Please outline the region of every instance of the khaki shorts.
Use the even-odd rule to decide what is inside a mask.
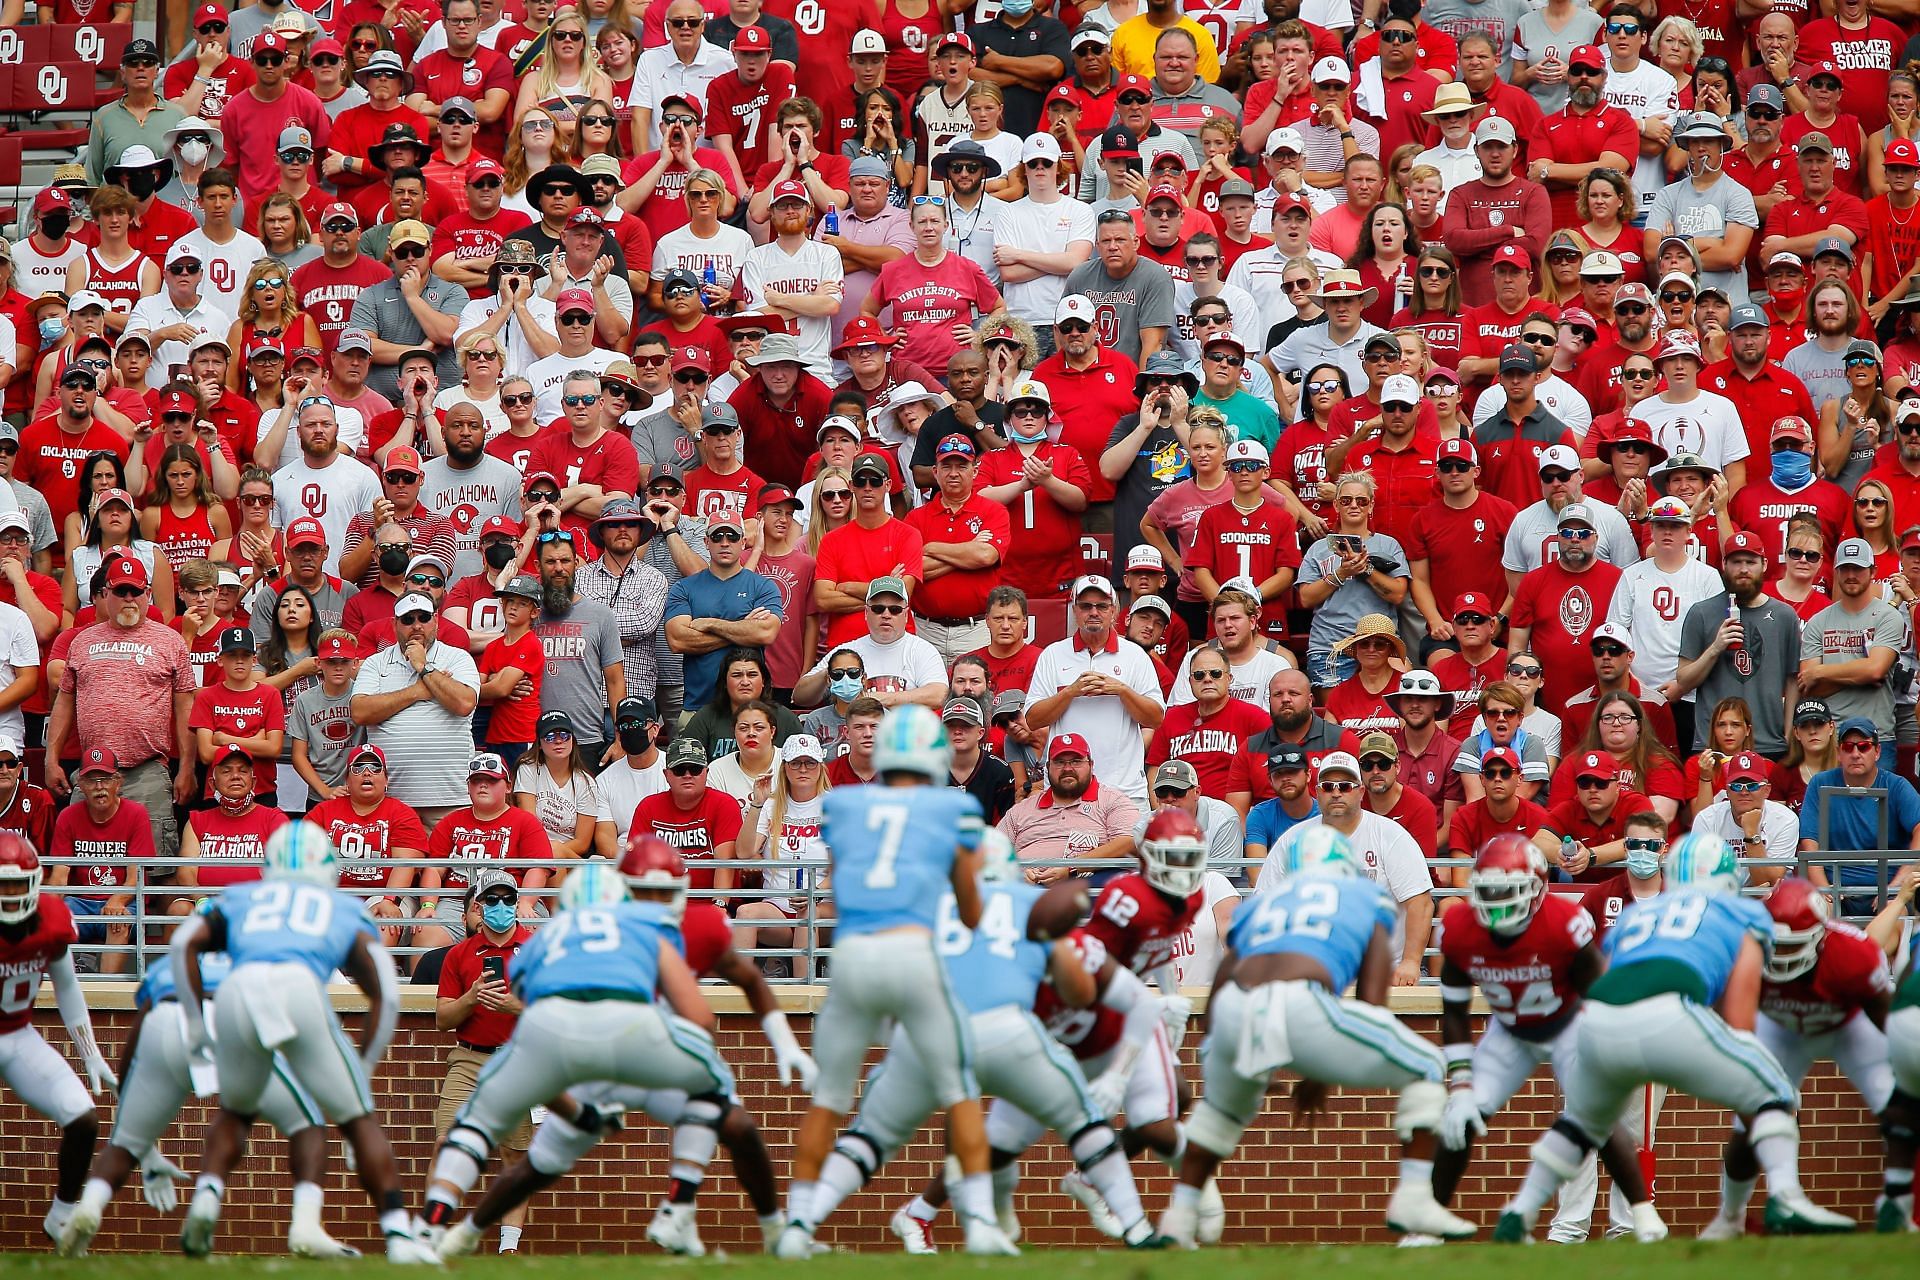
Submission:
[[[459,1110],[474,1092],[480,1072],[491,1060],[491,1056],[456,1044],[447,1056],[447,1072],[435,1113],[436,1135],[441,1139],[445,1138]],[[518,1154],[526,1152],[531,1141],[533,1129],[530,1114],[522,1117],[518,1125],[499,1145]]]

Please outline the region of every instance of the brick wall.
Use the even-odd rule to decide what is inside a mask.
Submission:
[[[1277,1096],[1220,1177],[1229,1213],[1229,1243],[1385,1241],[1382,1213],[1398,1159],[1390,1128],[1392,1101],[1385,1093],[1338,1091],[1318,1133],[1292,1129]],[[649,1250],[643,1231],[665,1186],[666,1131],[641,1122],[582,1162],[572,1179],[536,1202],[523,1247],[538,1253]],[[1807,1084],[1802,1168],[1815,1200],[1856,1216],[1869,1216],[1880,1178],[1878,1131],[1848,1085],[1823,1063]],[[411,1204],[417,1207],[432,1149],[432,1116],[446,1038],[411,1004],[375,1083]],[[1723,1111],[1675,1096],[1669,1100],[1659,1137],[1659,1204],[1674,1229],[1690,1235],[1709,1217],[1718,1195],[1718,1155],[1728,1118]],[[51,1193],[55,1135],[50,1124],[0,1093],[0,1251],[45,1249],[38,1225]],[[1542,1069],[1493,1127],[1492,1139],[1463,1186],[1458,1208],[1487,1227],[1524,1170],[1526,1148],[1557,1110],[1550,1078]],[[252,1161],[230,1189],[221,1250],[280,1252],[287,1218],[284,1144],[262,1125]],[[767,1138],[783,1186],[802,1098],[780,1088],[755,1019],[724,1013],[718,1039]],[[847,1248],[893,1249],[886,1219],[937,1166],[937,1129],[930,1127],[835,1217],[822,1238]],[[1087,1246],[1103,1243],[1056,1185],[1067,1166],[1063,1148],[1050,1141],[1025,1162],[1021,1214],[1029,1243]],[[758,1227],[733,1182],[723,1149],[701,1201],[703,1235],[710,1245],[758,1249]],[[172,1250],[179,1219],[162,1222],[140,1198],[136,1181],[121,1194],[95,1247],[102,1250]],[[337,1141],[329,1168],[327,1222],[341,1238],[371,1249],[376,1235],[374,1216],[341,1160]],[[162,1144],[180,1165],[195,1170],[204,1111],[191,1104]],[[1157,1215],[1169,1192],[1170,1176],[1156,1161],[1141,1159],[1134,1166],[1150,1211]],[[117,1061],[129,1013],[97,1009],[94,1024],[111,1061]],[[38,1025],[58,1047],[67,1048],[56,1014],[43,1008]],[[1437,1038],[1437,1018],[1424,1011],[1406,1015],[1416,1031]],[[958,1247],[950,1216],[938,1230],[943,1247]],[[1192,1039],[1185,1055],[1187,1080],[1198,1085]],[[806,1040],[807,1017],[795,1014],[795,1030]]]

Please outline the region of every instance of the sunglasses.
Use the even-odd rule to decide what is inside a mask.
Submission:
[[[668,356],[655,354],[648,356],[635,356],[632,361],[636,366],[646,368],[657,368],[665,366],[668,362]]]
[[[707,535],[708,541],[726,543],[742,541],[742,534],[732,529],[723,528],[709,531]]]
[[[1576,541],[1583,541],[1592,539],[1596,537],[1596,532],[1590,528],[1572,527],[1563,527],[1557,531],[1559,536],[1564,539]]]
[[[551,33],[550,39],[557,43],[569,43],[584,42],[585,32],[567,31],[556,31]]]
[[[356,774],[377,774],[386,772],[384,766],[378,761],[365,761],[355,762],[349,766],[349,772]]]
[[[1225,470],[1231,474],[1256,474],[1262,470],[1265,464],[1252,460],[1235,460],[1226,464]]]
[[[1660,301],[1664,303],[1676,303],[1692,301],[1694,296],[1691,291],[1673,290],[1662,290],[1658,296]]]
[[[1843,752],[1854,754],[1878,753],[1880,749],[1878,742],[1855,740],[1850,740],[1841,743],[1839,749]]]
[[[722,422],[716,422],[704,426],[702,430],[705,435],[729,436],[737,432],[741,429],[732,423]]]
[[[912,200],[912,205],[916,208],[926,205],[932,205],[944,208],[946,204],[944,196],[930,195],[915,195]],[[960,166],[951,166],[949,172]]]
[[[1533,334],[1523,334],[1520,340],[1524,343],[1545,346],[1553,346],[1558,338],[1553,334],[1545,334],[1535,333]]]
[[[572,732],[567,730],[553,730],[542,735],[542,741],[548,742],[563,741],[571,741],[574,736]]]
[[[446,584],[446,579],[438,575],[426,574],[413,574],[406,578],[407,582],[414,585],[436,588],[444,588]]]
[[[1542,667],[1513,663],[1509,663],[1506,668],[1507,674],[1514,677],[1531,679],[1543,677],[1544,672]]]
[[[1208,362],[1225,364],[1235,367],[1242,367],[1245,363],[1245,357],[1228,352],[1208,352],[1204,357]]]
[[[1206,670],[1195,669],[1190,671],[1190,679],[1201,681],[1207,681],[1224,680],[1229,675],[1225,669]]]
[[[1284,292],[1291,293],[1303,291],[1311,289],[1313,282],[1309,280],[1294,280],[1292,281],[1283,281],[1282,287]]]
[[[1876,358],[1865,355],[1856,355],[1845,358],[1844,367],[1849,369],[1861,367],[1877,367],[1879,362]]]
[[[285,54],[275,53],[263,53],[252,56],[252,61],[255,66],[262,67],[275,67],[282,66],[286,60]]]
[[[1190,255],[1185,258],[1186,265],[1191,268],[1210,269],[1218,264],[1221,260],[1220,255]]]
[[[272,495],[241,495],[238,499],[240,505],[254,507],[269,507],[276,501]]]
[[[871,612],[885,616],[898,616],[906,612],[906,606],[869,603],[866,608]]]
[[[1589,776],[1576,779],[1576,787],[1582,791],[1589,791],[1604,790],[1617,784],[1619,778],[1599,778]]]
[[[1345,781],[1323,781],[1318,784],[1318,790],[1326,793],[1343,795],[1351,793],[1359,787],[1360,783]]]
[[[617,119],[610,115],[593,114],[580,117],[578,123],[583,126],[592,127],[604,127],[611,128],[617,125]],[[672,118],[666,118],[667,123],[673,123]]]
[[[1481,713],[1483,718],[1489,720],[1502,720],[1520,717],[1521,713],[1518,708],[1494,707],[1488,707],[1483,709]]]
[[[1756,121],[1765,122],[1775,121],[1781,119],[1781,113],[1770,108],[1760,108],[1748,107],[1745,112],[1746,116]]]
[[[1758,792],[1764,784],[1760,782],[1751,780],[1743,780],[1728,783],[1726,789],[1729,793],[1745,795]]]
[[[688,17],[686,18],[668,19],[666,24],[676,29],[689,30],[698,28],[704,25],[704,17]]]
[[[821,490],[820,495],[823,502],[847,501],[851,499],[852,493],[850,489],[838,489],[834,490]]]
[[[409,243],[399,246],[395,246],[390,249],[391,256],[397,259],[423,259],[427,254],[427,247],[413,243]]]
[[[1420,278],[1440,280],[1451,277],[1454,273],[1452,268],[1441,266],[1437,267],[1423,266],[1419,268]]]
[[[1515,775],[1515,771],[1509,767],[1501,767],[1482,770],[1482,777],[1486,780],[1498,780],[1502,781],[1512,779]]]
[[[1363,772],[1390,772],[1397,769],[1397,762],[1383,757],[1372,756],[1360,759],[1359,766]]]
[[[1056,333],[1062,335],[1072,335],[1090,332],[1092,327],[1088,322],[1068,320],[1055,325]]]
[[[520,407],[532,405],[537,397],[532,393],[519,393],[510,395],[504,394],[500,396],[500,402],[503,407]]]
[[[886,478],[869,474],[865,474],[851,478],[850,484],[853,489],[878,489],[886,487],[888,482]]]
[[[1616,315],[1638,316],[1646,314],[1648,306],[1638,303],[1615,304],[1614,311]]]
[[[224,33],[229,30],[229,24],[223,21],[205,23],[195,28],[196,33],[204,35]]]
[[[146,588],[130,585],[112,587],[111,594],[118,598],[127,599],[137,598],[145,593]]]
[[[1857,497],[1854,501],[1854,505],[1868,507],[1883,507],[1889,505],[1887,499],[1879,497]]]
[[[355,52],[373,52],[379,49],[379,42],[368,40],[355,40],[349,43],[349,50]]]
[[[358,229],[357,223],[343,219],[334,219],[321,224],[324,232],[340,234],[351,233]]]
[[[698,117],[683,112],[662,116],[662,124],[669,126],[693,127],[699,123]],[[607,118],[609,124],[617,123],[611,118]],[[590,123],[586,119],[581,123]],[[708,194],[717,194],[717,192],[709,192]]]
[[[1416,40],[1415,32],[1399,29],[1380,32],[1379,40],[1383,43],[1403,44],[1412,43]]]
[[[1592,652],[1599,656],[1610,657],[1620,657],[1625,655],[1630,651],[1624,646],[1610,642],[1603,642],[1592,646]]]
[[[569,407],[591,406],[597,404],[600,398],[599,393],[577,393],[563,396],[563,403]]]
[[[1609,22],[1605,24],[1605,33],[1611,35],[1628,35],[1639,34],[1642,29],[1637,23]]]
[[[683,765],[670,768],[667,772],[673,776],[683,778],[696,776],[705,772],[705,766],[699,765]]]
[[[1621,377],[1636,380],[1645,380],[1657,377],[1656,371],[1651,369],[1622,369]],[[1618,448],[1626,446],[1615,446]]]
[[[1341,384],[1334,380],[1322,380],[1305,383],[1306,390],[1311,394],[1319,394],[1336,393],[1342,390]]]

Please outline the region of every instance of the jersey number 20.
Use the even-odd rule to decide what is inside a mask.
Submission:
[[[334,907],[332,896],[324,890],[308,885],[298,885],[285,881],[270,882],[252,899],[241,927],[243,934],[275,933],[285,929],[305,936],[320,937],[326,934]]]

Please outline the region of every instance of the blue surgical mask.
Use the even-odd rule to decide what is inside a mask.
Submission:
[[[1031,12],[1034,7],[1034,0],[1002,0],[1001,8],[1005,12],[1017,17]]]
[[[1812,460],[1808,455],[1797,450],[1774,452],[1771,456],[1771,477],[1776,486],[1786,491],[1796,491],[1810,483],[1813,477]]]
[[[505,932],[512,928],[517,920],[517,906],[512,903],[490,903],[483,907],[483,921],[486,928],[496,933]]]
[[[1658,851],[1631,849],[1626,852],[1625,863],[1630,876],[1641,879],[1650,879],[1659,873],[1661,865],[1661,858]]]
[[[858,676],[845,676],[832,679],[830,683],[830,690],[833,697],[838,700],[849,701],[858,696],[863,686],[863,680]]]
[[[1003,428],[1009,439],[1015,443],[1030,445],[1037,444],[1047,441],[1047,432],[1044,422],[1036,433],[1032,435],[1024,435],[1014,428],[1009,421]]]
[[[41,349],[49,349],[59,341],[66,331],[66,322],[58,317],[47,317],[40,321],[38,327]]]

